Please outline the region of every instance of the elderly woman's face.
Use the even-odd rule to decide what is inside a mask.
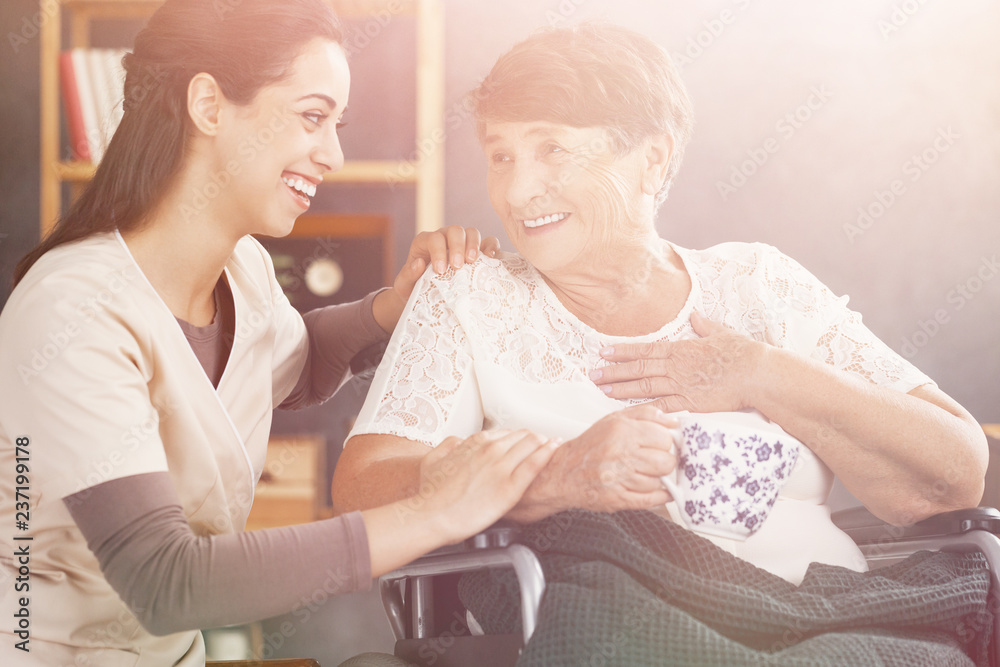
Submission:
[[[642,220],[646,202],[641,185],[641,154],[638,150],[620,157],[612,151],[606,132],[603,128],[577,128],[542,122],[500,122],[487,124],[483,145],[488,163],[488,186],[491,202],[516,249],[541,271],[584,268],[612,248],[617,240],[629,237],[630,227]]]

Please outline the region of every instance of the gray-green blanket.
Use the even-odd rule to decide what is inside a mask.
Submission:
[[[900,563],[868,573],[813,563],[798,587],[733,556],[708,541],[650,512],[632,511],[610,515],[571,510],[526,527],[519,540],[537,552],[548,580],[536,630],[517,665],[546,667],[622,665],[632,667],[660,665],[732,666],[739,665],[920,666],[989,665],[992,618],[989,608],[989,573],[982,555],[919,552]],[[459,588],[464,601],[488,634],[520,632],[517,588],[510,569],[466,575]]]

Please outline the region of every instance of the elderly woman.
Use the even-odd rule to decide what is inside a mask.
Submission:
[[[906,524],[938,512],[977,505],[982,493],[987,454],[984,436],[971,416],[924,375],[881,342],[862,324],[861,317],[795,261],[764,244],[726,243],[703,250],[687,250],[659,237],[654,224],[657,207],[666,197],[691,132],[692,114],[687,94],[666,52],[644,36],[610,25],[589,25],[537,33],[502,56],[474,95],[479,135],[488,163],[488,195],[516,251],[441,275],[427,274],[413,292],[338,467],[334,482],[334,502],[342,512],[389,502],[416,494],[423,453],[449,436],[466,437],[484,428],[527,428],[564,442],[509,517],[530,522],[571,507],[602,511],[664,506],[677,519],[676,507],[660,480],[677,466],[667,413],[684,409],[696,413],[757,410],[806,445],[764,525],[745,541],[711,538],[726,550],[797,583],[813,560],[863,570],[865,562],[852,542],[832,524],[826,501],[835,475],[876,515],[895,524]]]

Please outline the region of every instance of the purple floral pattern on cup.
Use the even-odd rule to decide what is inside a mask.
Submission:
[[[683,517],[690,527],[696,530],[742,540],[759,530],[770,512],[784,483],[790,475],[797,461],[799,442],[774,425],[761,418],[761,429],[714,420],[712,414],[700,415],[683,414],[676,441],[680,448],[677,478],[664,478],[665,484],[674,496]]]

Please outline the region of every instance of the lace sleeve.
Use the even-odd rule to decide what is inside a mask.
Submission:
[[[847,307],[848,296],[838,297],[799,263],[770,246],[761,246],[764,289],[772,298],[767,320],[768,341],[780,347],[795,349],[810,357],[863,378],[875,384],[905,392],[932,381],[873,334],[862,322],[861,315]]]
[[[444,438],[451,435],[466,437],[482,429],[483,413],[470,343],[449,302],[451,271],[439,277],[428,270],[417,284],[395,330],[351,434],[376,433],[395,435],[435,446]]]

